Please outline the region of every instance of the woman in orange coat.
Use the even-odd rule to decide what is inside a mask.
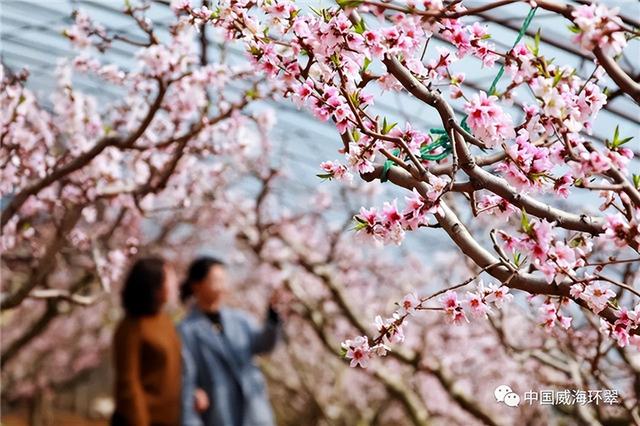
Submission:
[[[122,302],[126,315],[118,326],[114,338],[115,384],[115,400],[116,406],[112,421],[112,426],[177,426],[180,422],[181,367],[181,345],[175,328],[171,318],[161,310],[167,301],[170,286],[175,285],[175,274],[171,266],[162,259],[157,257],[139,259],[133,266],[125,283],[122,293]]]

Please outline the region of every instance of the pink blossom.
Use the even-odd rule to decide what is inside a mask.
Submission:
[[[300,108],[304,102],[313,94],[313,82],[306,82],[301,84],[295,89],[295,94],[294,101]]]
[[[622,22],[618,14],[618,8],[609,9],[605,5],[599,4],[580,5],[574,9],[572,13],[576,25],[580,31],[573,39],[576,42],[585,50],[590,51],[597,46],[603,49],[606,55],[614,56],[620,53],[627,43],[622,27]]]
[[[412,197],[405,197],[406,203],[405,209],[403,211],[404,221],[408,229],[416,229],[418,226],[426,221],[425,214],[428,210],[425,199],[422,196],[415,188],[412,188]]]
[[[554,192],[561,197],[566,199],[569,195],[569,186],[572,182],[571,174],[566,174],[561,177],[557,179],[554,184]]]
[[[188,13],[191,9],[192,5],[191,4],[191,0],[172,0],[170,6],[171,10],[172,10],[177,14],[183,11]]]
[[[379,315],[375,316],[374,324],[378,332],[383,334],[384,339],[390,343],[402,343],[405,339],[403,328],[403,323],[402,319],[396,311],[391,318],[384,319]]]
[[[570,295],[574,298],[581,298],[581,296],[584,290],[584,285],[580,284],[581,283],[576,283],[571,286],[570,291]]]
[[[550,331],[555,325],[557,314],[556,306],[551,303],[547,302],[542,304],[538,309],[540,315],[540,319],[541,323],[545,328],[545,330]]]
[[[425,144],[431,143],[431,139],[429,135],[420,131],[413,129],[410,123],[406,123],[404,130],[402,130],[396,127],[390,132],[390,135],[403,139],[411,150],[415,155],[420,155],[420,148]]]
[[[342,165],[337,160],[333,162],[331,161],[326,161],[320,164],[320,167],[328,174],[332,177],[340,181],[352,182],[354,176],[347,170],[346,166]]]
[[[469,308],[471,312],[474,317],[486,317],[489,312],[491,312],[491,308],[487,305],[480,294],[471,292],[467,292],[467,297],[465,303]]]
[[[390,351],[390,348],[386,345],[382,343],[381,343],[371,347],[369,352],[374,354],[379,357],[386,356],[388,351]]]
[[[461,325],[464,321],[469,322],[460,303],[457,298],[457,293],[449,289],[439,300],[440,304],[443,308],[446,316],[447,322],[456,324],[457,325]]]
[[[509,302],[513,299],[513,295],[509,293],[509,287],[503,285],[501,286],[491,283],[487,288],[488,293],[485,299],[488,302],[493,302],[496,307],[502,308],[503,304]]]
[[[543,182],[542,177],[548,174],[553,166],[550,157],[548,148],[542,147],[537,147],[530,142],[529,132],[525,129],[521,129],[516,138],[516,144],[508,147],[507,152],[509,155],[508,160],[499,164],[496,169],[504,173],[505,178],[517,188],[522,189],[540,188]]]
[[[420,300],[418,298],[415,293],[411,292],[404,296],[404,297],[401,304],[404,313],[410,314],[414,312],[416,307],[420,304]]]
[[[351,143],[350,152],[345,155],[350,168],[356,171],[360,174],[368,173],[374,170],[373,159],[374,161],[373,153],[362,153],[362,147],[352,144]]]
[[[365,221],[371,226],[375,225],[378,221],[378,217],[377,210],[373,207],[369,209],[362,207],[360,211],[359,217],[363,219]]]
[[[616,215],[610,216],[606,216],[606,222],[604,226],[605,232],[604,236],[609,239],[614,241],[615,245],[619,247],[625,247],[627,244],[627,240],[631,227],[622,214],[618,213]]]
[[[541,272],[544,276],[547,283],[551,284],[554,280],[556,276],[557,271],[556,267],[551,260],[541,260],[540,258],[536,258],[533,263],[537,270]],[[535,247],[540,247],[539,245]],[[538,252],[541,250],[537,250]]]
[[[615,324],[628,328],[634,327],[640,324],[638,321],[640,318],[637,311],[629,311],[626,307],[622,307],[614,312],[617,319]]]
[[[485,195],[479,200],[478,205],[479,209],[486,213],[494,215],[506,221],[507,221],[519,210],[505,199],[497,195]]]
[[[553,258],[559,267],[566,271],[572,270],[576,265],[577,261],[576,254],[573,249],[568,246],[560,241],[556,241],[550,253]]]
[[[370,350],[368,342],[368,338],[365,336],[358,336],[353,340],[348,340],[343,343],[343,347],[347,348],[346,357],[351,360],[350,365],[353,368],[359,365],[363,368],[367,367],[369,360],[369,354]]]
[[[567,113],[567,103],[563,95],[560,91],[558,86],[554,84],[553,78],[550,78],[539,76],[532,82],[532,89],[537,98],[542,99],[542,112],[551,117],[560,118],[560,119],[565,117]]]
[[[269,7],[267,9],[269,15],[274,17],[281,18],[289,18],[291,14],[295,9],[294,5],[290,2],[285,0],[279,0],[278,2],[274,3]]]
[[[402,218],[398,210],[397,204],[397,200],[393,200],[391,203],[387,202],[384,203],[382,211],[382,217],[385,222],[390,225],[394,224],[400,221]]]
[[[609,159],[598,151],[594,151],[590,153],[585,152],[580,155],[581,159],[589,164],[595,173],[601,173],[605,172],[611,168],[611,165]]]
[[[504,141],[515,137],[515,131],[513,127],[511,116],[503,111],[497,104],[498,98],[495,96],[489,96],[484,92],[480,90],[479,94],[474,94],[470,102],[465,103],[464,108],[468,115],[467,121],[475,136],[482,140],[488,147],[493,147]]]
[[[427,199],[432,202],[437,201],[444,191],[449,183],[449,179],[437,176],[430,176],[428,184]]]
[[[378,332],[382,332],[387,326],[387,324],[380,315],[377,315],[374,319],[374,324]]]
[[[537,75],[537,70],[533,63],[535,59],[534,56],[524,42],[519,42],[509,53],[506,64],[506,71],[508,75],[510,75],[515,83],[520,83],[524,81],[530,81],[533,77]],[[517,60],[512,60],[510,56],[512,56]]]
[[[499,235],[504,244],[506,249],[512,252],[515,252],[517,248],[521,245],[521,240],[508,234],[503,231],[499,231]]]
[[[386,74],[377,80],[379,85],[383,91],[393,91],[397,92],[402,90],[403,88],[402,84],[391,74]]]
[[[400,321],[399,315],[395,312],[393,316],[393,321],[392,325],[388,331],[387,335],[389,342],[395,344],[404,342],[405,338],[403,327],[403,325]]]
[[[590,308],[596,313],[601,312],[606,307],[609,300],[616,295],[610,288],[608,285],[601,283],[591,283],[585,287],[584,292],[580,295],[581,299],[585,300]]]
[[[558,317],[561,327],[565,329],[569,329],[573,318],[569,316],[567,316],[559,315]]]
[[[64,31],[64,35],[76,46],[80,49],[84,49],[91,46],[91,42],[89,33],[93,25],[93,24],[87,14],[82,11],[76,11],[75,25]]]
[[[534,234],[536,240],[540,245],[545,246],[545,252],[550,244],[553,238],[553,228],[556,222],[549,222],[545,219],[542,219],[535,222],[533,226]]]
[[[469,30],[472,36],[477,39],[481,39],[486,35],[488,34],[487,27],[485,24],[484,26],[478,22],[474,22],[469,28]]]
[[[630,344],[630,335],[627,329],[621,324],[614,324],[611,334],[617,342],[620,347],[624,347]]]

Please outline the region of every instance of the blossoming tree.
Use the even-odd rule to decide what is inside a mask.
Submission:
[[[355,218],[357,232],[380,244],[401,244],[406,234],[424,228],[441,228],[455,245],[487,275],[496,279],[503,286],[481,287],[463,300],[453,289],[445,293],[434,306],[434,295],[408,295],[394,316],[378,322],[379,335],[371,341],[366,335],[345,343],[348,357],[361,367],[370,355],[386,353],[384,343],[415,310],[440,308],[453,323],[465,323],[469,313],[480,316],[500,306],[509,288],[543,296],[540,311],[545,329],[572,328],[571,303],[600,316],[602,329],[622,347],[640,342],[638,292],[629,280],[637,268],[640,239],[640,176],[627,171],[634,153],[626,145],[632,138],[615,128],[601,145],[589,136],[607,99],[601,85],[610,78],[624,95],[639,103],[640,87],[615,59],[640,33],[617,15],[617,10],[594,4],[573,5],[557,1],[497,1],[470,8],[458,1],[386,2],[339,0],[336,6],[308,10],[290,1],[221,1],[211,8],[192,6],[189,1],[172,2],[176,12],[185,14],[195,25],[214,25],[230,39],[241,40],[257,65],[269,78],[280,79],[285,86],[282,95],[309,109],[319,120],[334,122],[340,136],[346,164],[333,160],[322,163],[323,177],[344,180],[357,173],[366,181],[379,179],[411,191],[400,208],[395,200],[381,207],[363,208]],[[519,39],[512,49],[499,51],[486,27],[473,20],[473,15],[507,6],[519,2],[530,8],[525,27],[539,8],[565,19],[576,44],[593,55],[593,72],[584,78],[571,66],[554,63],[539,45],[540,33],[530,45]],[[442,128],[428,131],[407,123],[395,125],[375,110],[375,87],[404,92],[436,111]],[[497,78],[487,92],[463,86],[464,74],[456,70],[456,63],[465,57],[476,57],[478,65],[506,72],[509,82],[500,89]],[[470,233],[465,221],[491,214],[507,214],[507,221],[499,227]],[[599,210],[575,201],[571,210],[562,208],[560,201],[584,198],[587,191],[597,191],[602,200]],[[510,113],[506,106],[519,96],[528,98]],[[444,40],[449,48],[429,49],[429,40]],[[454,114],[453,102],[462,103],[464,117]],[[451,207],[462,198],[466,207]],[[438,88],[449,86],[446,95]]]
[[[456,252],[442,252],[425,265],[417,254],[407,251],[400,256],[373,249],[355,239],[349,227],[349,204],[368,201],[357,189],[346,189],[341,195],[322,192],[311,195],[306,209],[284,210],[277,189],[286,187],[286,177],[268,174],[255,201],[245,203],[254,207],[243,211],[242,226],[222,226],[236,236],[241,266],[253,265],[241,280],[237,303],[244,307],[265,299],[270,287],[284,286],[287,296],[279,306],[285,318],[286,345],[263,365],[271,381],[271,392],[287,401],[283,408],[275,398],[280,420],[286,424],[307,424],[318,418],[327,423],[350,424],[361,422],[377,424],[514,424],[537,418],[545,425],[566,416],[586,422],[631,421],[637,417],[633,379],[638,371],[635,351],[609,344],[597,322],[589,318],[570,329],[539,327],[548,314],[535,315],[525,306],[514,303],[507,287],[479,282],[469,285],[469,279],[478,273],[477,265],[461,263]],[[517,392],[555,387],[563,389],[615,389],[617,403],[600,407],[562,405],[557,413],[545,406],[527,404],[516,411],[494,403],[493,390],[500,383],[517,384]],[[410,292],[402,301],[398,296],[410,290],[420,293],[447,286],[452,280],[470,286],[459,302],[456,293],[444,293],[443,303],[458,306],[445,314],[452,320],[466,312],[475,320],[463,327],[452,327],[440,316],[415,315],[417,310],[424,309]],[[356,338],[346,350],[351,364],[367,368],[351,370],[335,356],[341,353],[338,341],[356,331],[364,336],[384,335],[375,349],[367,348],[367,338]],[[375,312],[386,312],[396,299],[399,312],[387,321],[378,316],[370,322]],[[397,321],[401,315],[412,315],[412,322],[387,323]],[[390,349],[387,361],[372,359]],[[347,212],[341,220],[335,216],[335,211]],[[480,223],[470,230],[483,229],[487,223]]]
[[[2,233],[2,376],[6,399],[32,397],[74,379],[80,373],[99,364],[111,340],[111,327],[117,318],[118,297],[122,271],[136,253],[155,252],[166,253],[186,242],[175,235],[185,217],[166,214],[172,209],[212,201],[227,187],[230,164],[257,161],[249,151],[264,142],[256,135],[268,131],[270,113],[246,110],[255,101],[269,95],[272,87],[245,65],[233,66],[224,63],[208,64],[198,52],[194,28],[176,21],[164,41],[145,16],[145,7],[130,6],[124,10],[145,38],[130,38],[107,30],[81,12],[75,14],[75,24],[64,33],[77,49],[78,56],[61,62],[56,72],[57,86],[50,99],[38,99],[28,87],[28,72],[0,68]],[[109,105],[100,105],[101,99],[76,88],[73,76],[86,73],[119,90],[122,96]],[[109,50],[117,43],[131,44],[139,48],[133,68],[127,70],[109,61]]]
[[[601,88],[610,78],[624,95],[638,103],[640,88],[616,60],[639,33],[607,7],[549,2],[495,1],[470,9],[460,1],[385,2],[340,0],[335,7],[308,10],[289,1],[223,1],[205,8],[187,1],[172,2],[177,19],[163,43],[141,7],[129,6],[125,10],[145,37],[142,41],[108,31],[80,12],[66,35],[84,53],[61,67],[51,112],[25,88],[26,74],[3,71],[2,103],[3,282],[3,376],[23,395],[60,382],[97,363],[109,340],[103,324],[113,321],[110,296],[103,296],[117,281],[128,256],[138,252],[179,247],[179,256],[202,243],[203,230],[228,232],[237,243],[237,254],[256,271],[245,278],[247,294],[261,295],[271,287],[284,287],[287,344],[265,368],[277,394],[301,401],[300,416],[311,406],[326,422],[502,424],[561,415],[537,406],[514,412],[491,402],[494,382],[520,383],[521,390],[543,386],[621,389],[620,401],[611,410],[577,406],[558,409],[585,422],[640,421],[633,379],[640,371],[633,351],[640,345],[638,289],[640,198],[630,142],[624,128],[607,129],[612,136],[601,144],[590,135],[608,98]],[[264,137],[250,150],[245,143],[251,131],[266,135],[269,116],[246,112],[247,105],[276,91],[322,120],[335,123],[345,160],[322,162],[320,177],[349,184],[354,175],[408,192],[402,206],[392,199],[375,208],[352,189],[336,188],[344,198],[367,205],[358,211],[318,193],[303,210],[287,212],[271,192],[283,180],[269,166]],[[592,74],[585,76],[544,56],[544,42],[521,40],[504,52],[495,46],[487,29],[472,17],[513,3],[529,9],[529,16],[542,9],[566,19],[576,43],[596,57]],[[427,130],[412,122],[396,124],[376,110],[378,89],[407,94],[437,113],[441,128]],[[193,26],[243,42],[252,62],[235,66],[210,64],[194,50]],[[93,74],[122,89],[123,99],[102,109],[97,100],[75,89],[70,71]],[[509,80],[483,91],[468,87],[458,62],[473,57],[480,68],[504,69]],[[140,46],[136,67],[128,71],[99,59],[115,42]],[[429,248],[402,243],[413,236],[442,232],[457,250],[438,257]],[[391,253],[363,249],[343,223],[330,225],[324,210],[345,211],[359,238],[377,245],[402,245]],[[244,175],[256,176],[262,190],[255,197],[229,188]],[[78,364],[58,378],[54,373],[71,358]],[[177,229],[186,224],[189,241],[175,237]],[[533,308],[512,299],[524,291]],[[448,48],[434,50],[435,39],[448,43]],[[286,368],[293,382],[273,372]],[[43,366],[39,376],[27,366]]]

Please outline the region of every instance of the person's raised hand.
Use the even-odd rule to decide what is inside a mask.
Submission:
[[[209,407],[210,402],[207,393],[203,389],[197,388],[194,393],[194,405],[196,412],[201,413],[205,412]]]
[[[275,288],[271,293],[270,297],[269,298],[269,306],[273,308],[277,307],[283,300],[284,290],[285,289],[279,288]]]

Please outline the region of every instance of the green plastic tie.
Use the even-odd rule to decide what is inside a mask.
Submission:
[[[439,136],[434,142],[420,149],[422,160],[439,161],[445,158],[453,152],[453,148],[452,143],[445,129],[441,128],[431,128],[428,133]],[[516,39],[512,47],[512,49],[518,44],[528,29],[535,14],[538,8],[536,7],[531,9],[523,22]],[[393,160],[385,160],[380,178],[381,183],[388,181],[388,172],[393,164]],[[497,85],[504,73],[504,65],[502,65],[499,70],[490,87],[488,94],[491,95],[495,92]],[[465,115],[460,124],[464,130],[471,134],[471,130],[467,123],[467,116]],[[429,154],[437,148],[441,148],[444,150],[437,154]],[[397,149],[392,152],[396,156],[400,154],[400,150]]]
[[[518,44],[526,32],[537,10],[537,7],[530,9],[530,10],[521,27],[514,43],[512,49]],[[488,95],[492,95],[495,91],[498,83],[504,73],[504,63],[500,68],[489,89]]]
[[[393,165],[393,161],[389,159],[387,159],[384,164],[382,172],[380,177],[380,181],[383,183],[387,181],[388,179],[388,172],[392,165]],[[394,156],[395,156],[399,155],[400,151],[399,149],[396,149],[392,152]]]

